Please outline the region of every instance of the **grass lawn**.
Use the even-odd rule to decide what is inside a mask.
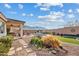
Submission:
[[[75,44],[79,45],[79,41],[72,38],[67,38],[59,36],[58,37],[59,39],[64,42]]]

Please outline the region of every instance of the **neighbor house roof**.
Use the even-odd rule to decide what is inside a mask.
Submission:
[[[56,29],[51,30],[56,33],[65,34],[73,34],[74,35],[79,34],[79,26],[75,26],[71,27],[67,27]],[[72,31],[73,29],[73,33]]]
[[[17,22],[24,23],[26,22],[18,20],[7,18],[8,21],[12,21]]]

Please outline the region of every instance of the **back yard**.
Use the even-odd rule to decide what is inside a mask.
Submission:
[[[59,37],[58,38],[62,41],[63,41],[63,47],[67,49],[68,50],[68,54],[64,54],[63,51],[61,51],[55,55],[51,53],[52,52],[47,50],[49,49],[38,49],[29,45],[29,43],[32,37],[32,35],[27,35],[29,36],[25,36],[21,39],[18,39],[14,41],[13,40],[12,46],[8,54],[8,55],[15,56],[73,56],[71,55],[75,56],[79,56],[79,48],[78,44],[79,46],[79,41],[73,40],[75,39],[70,39],[62,37],[57,36]],[[77,43],[76,44],[76,42],[77,42]],[[71,43],[71,44],[70,45],[70,43]]]
[[[22,38],[18,38],[12,41],[13,38],[10,36],[0,38],[0,55],[5,55],[18,56],[73,56],[71,55],[75,56],[79,56],[79,41],[72,38],[67,38],[62,36],[61,38],[61,36],[57,36],[63,43],[63,47],[67,49],[68,50],[68,54],[64,54],[63,51],[61,51],[55,55],[51,53],[52,52],[47,50],[49,49],[43,49],[45,48],[41,49],[38,49],[29,45],[30,40],[32,39],[33,35],[27,35],[29,36],[25,36]],[[13,43],[12,44],[12,42],[13,42]]]

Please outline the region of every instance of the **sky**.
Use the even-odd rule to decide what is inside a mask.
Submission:
[[[0,13],[1,11],[4,15],[5,16],[8,18],[19,20],[27,22],[24,24],[27,26],[36,26],[43,27],[49,29],[61,28],[65,26],[68,26],[70,24],[75,22],[75,23],[79,21],[79,4],[77,3],[0,3]]]

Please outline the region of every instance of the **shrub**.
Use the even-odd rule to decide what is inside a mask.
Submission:
[[[13,37],[11,36],[4,36],[0,38],[0,42],[4,44],[5,44],[6,47],[9,47],[7,46],[11,47],[11,44],[13,40]]]
[[[0,55],[2,55],[8,52],[11,46],[13,40],[13,36],[9,35],[10,36],[6,36],[0,37]]]
[[[60,46],[61,45],[61,41],[59,40],[58,39],[56,36],[48,35],[46,36],[44,36],[40,39],[36,37],[32,38],[31,43],[32,44],[37,47],[42,47],[43,49],[43,47],[47,48],[51,48],[52,46],[56,48]]]
[[[6,47],[6,45],[4,44],[0,44],[0,53],[7,53],[8,52],[10,47]]]
[[[43,34],[52,34],[52,32],[43,32]]]
[[[34,37],[32,38],[30,43],[38,48],[41,47],[42,49],[43,45],[42,46],[43,42],[37,37]]]
[[[45,47],[48,48],[56,48],[60,46],[61,46],[61,41],[56,37],[58,36],[49,35],[45,35],[47,36],[44,36],[40,39],[42,40]]]

